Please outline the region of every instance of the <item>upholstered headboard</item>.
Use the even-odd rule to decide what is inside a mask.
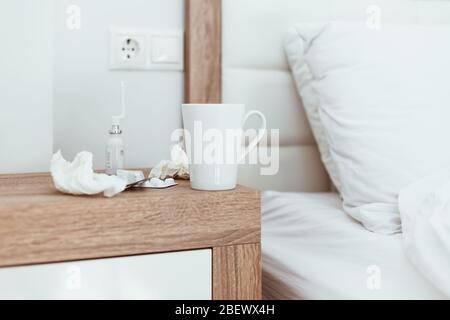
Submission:
[[[397,23],[450,24],[450,1],[375,0],[187,0],[187,9],[188,54],[186,84],[187,100],[191,102],[216,102],[220,100],[226,103],[245,103],[248,109],[258,109],[266,115],[269,128],[280,129],[280,170],[276,176],[260,176],[258,166],[240,166],[240,183],[265,190],[269,189],[287,191],[309,191],[313,192],[330,190],[330,182],[321,162],[320,157],[307,121],[283,52],[282,40],[287,29],[295,23],[313,21],[344,20],[356,20],[367,21],[369,15],[377,15],[381,23]],[[204,83],[200,83],[198,79],[204,79]]]

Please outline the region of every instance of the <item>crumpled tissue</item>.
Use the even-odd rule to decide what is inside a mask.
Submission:
[[[187,155],[180,145],[177,144],[172,147],[171,152],[171,160],[164,160],[159,162],[151,171],[149,175],[150,178],[158,178],[164,180],[167,178],[176,178],[188,180],[189,178],[189,161]]]
[[[72,163],[64,159],[59,150],[53,156],[51,162],[51,174],[56,188],[61,192],[76,195],[91,195],[101,193],[103,193],[105,197],[112,197],[125,189],[127,182],[124,180],[116,176],[111,176],[104,174],[98,174],[93,171],[93,157],[92,153],[85,151],[78,153]]]

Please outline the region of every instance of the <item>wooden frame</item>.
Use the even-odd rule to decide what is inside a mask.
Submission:
[[[222,36],[221,32],[222,16],[221,8],[222,0],[186,0],[185,19],[186,23],[185,80],[185,103],[221,103],[222,69],[221,64]],[[213,252],[213,299],[261,299],[261,250],[259,241],[252,244],[237,245],[224,247],[214,247]]]
[[[257,300],[261,299],[262,290],[261,275],[261,249],[259,241],[258,243],[220,247],[213,247],[213,299],[218,300]]]
[[[221,103],[221,97],[221,4],[221,0],[185,0],[185,21],[186,25],[185,58],[185,99],[186,103]]]

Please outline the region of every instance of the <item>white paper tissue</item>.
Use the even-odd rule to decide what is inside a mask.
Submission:
[[[150,178],[158,178],[164,180],[167,178],[172,178],[189,179],[189,161],[187,156],[185,152],[179,144],[172,146],[171,153],[171,160],[164,160],[159,162],[151,171],[149,175]]]
[[[73,162],[69,162],[64,159],[59,150],[53,156],[51,162],[51,174],[56,188],[61,192],[76,195],[91,195],[103,192],[104,196],[111,197],[121,192],[125,189],[127,182],[124,180],[115,176],[109,176],[105,174],[98,174],[93,171],[93,157],[91,153],[84,151],[77,154]]]

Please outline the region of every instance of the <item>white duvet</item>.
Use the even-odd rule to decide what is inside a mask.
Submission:
[[[406,254],[420,272],[450,299],[450,168],[419,180],[401,191],[399,197],[399,206],[402,222],[403,236]]]

